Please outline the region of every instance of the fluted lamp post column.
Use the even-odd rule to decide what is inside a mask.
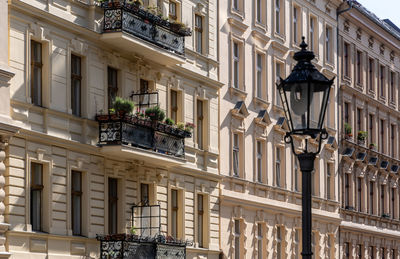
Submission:
[[[314,169],[314,162],[316,155],[320,152],[322,141],[328,137],[327,131],[323,128],[323,124],[327,107],[331,87],[334,79],[330,80],[320,73],[311,62],[315,57],[313,52],[307,50],[307,45],[302,36],[301,51],[294,53],[294,58],[297,62],[291,73],[286,79],[282,79],[277,83],[277,87],[282,103],[289,130],[285,136],[285,142],[291,145],[292,150],[298,159],[302,173],[302,259],[312,259],[312,253],[311,238],[312,236],[312,185],[311,174]],[[297,153],[293,141],[293,136],[300,136],[303,140],[301,146],[302,152]],[[318,151],[310,152],[308,143],[311,138],[318,142]]]

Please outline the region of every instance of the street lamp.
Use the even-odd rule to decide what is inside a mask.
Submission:
[[[312,224],[311,173],[314,169],[314,162],[316,155],[320,152],[322,140],[326,139],[328,136],[326,129],[322,129],[331,86],[334,79],[330,80],[320,73],[310,61],[315,57],[314,52],[306,50],[307,46],[302,36],[301,51],[294,53],[294,59],[298,62],[289,76],[283,80],[281,79],[277,86],[283,106],[289,129],[285,136],[285,142],[291,145],[293,153],[297,156],[302,174],[302,255],[303,259],[312,259],[311,238]],[[305,144],[302,152],[296,153],[293,141],[293,135],[303,136]],[[318,149],[315,153],[308,150],[308,142],[310,138],[318,141]]]

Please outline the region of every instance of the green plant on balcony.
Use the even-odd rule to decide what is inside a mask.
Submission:
[[[369,149],[374,150],[376,150],[377,146],[375,143],[370,143],[369,145]]]
[[[150,118],[153,121],[163,121],[165,117],[165,113],[159,106],[156,106],[146,109],[145,113],[146,117]]]
[[[185,124],[182,122],[178,122],[176,126],[177,126],[178,129],[183,130],[185,129]]]
[[[122,116],[126,114],[131,114],[133,110],[134,106],[134,104],[131,100],[122,98],[117,96],[113,104],[113,107],[116,113]]]
[[[347,139],[352,138],[352,126],[351,128],[350,124],[346,123],[344,124],[345,134],[345,138]]]
[[[191,133],[195,127],[195,124],[188,122],[185,124],[184,130]]]
[[[369,134],[365,131],[358,131],[357,138],[357,140],[365,142],[366,139],[368,135]]]
[[[170,118],[166,118],[165,123],[166,124],[171,126],[175,125],[175,121],[174,120]]]

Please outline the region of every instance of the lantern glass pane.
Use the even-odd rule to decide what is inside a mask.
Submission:
[[[302,130],[307,128],[308,98],[308,91],[309,89],[307,83],[298,83],[296,84],[291,84],[286,87],[285,92],[287,100],[289,113],[290,113],[290,117],[293,130]]]

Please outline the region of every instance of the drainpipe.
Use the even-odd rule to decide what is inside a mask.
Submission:
[[[338,136],[340,139],[341,125],[342,125],[340,119],[340,111],[339,107],[341,99],[341,95],[339,91],[340,85],[339,64],[339,51],[337,51],[337,63],[336,67],[337,71],[337,85],[338,89],[337,100],[337,124],[339,128],[338,131]],[[348,8],[341,10],[337,10],[336,16],[337,26],[337,44],[336,49],[339,50],[339,16],[344,13],[351,10],[353,8],[354,0],[346,0],[346,1],[349,6]],[[339,258],[342,253],[341,248],[340,241],[341,243],[341,237],[340,224],[339,226]],[[338,181],[338,187],[339,191],[338,193],[338,197],[341,197],[341,185],[340,176],[339,174]],[[338,167],[338,172],[339,170],[339,164],[340,154],[338,151],[337,155]],[[341,203],[341,199],[339,199],[340,205]],[[338,144],[340,144],[339,139],[338,140]]]

